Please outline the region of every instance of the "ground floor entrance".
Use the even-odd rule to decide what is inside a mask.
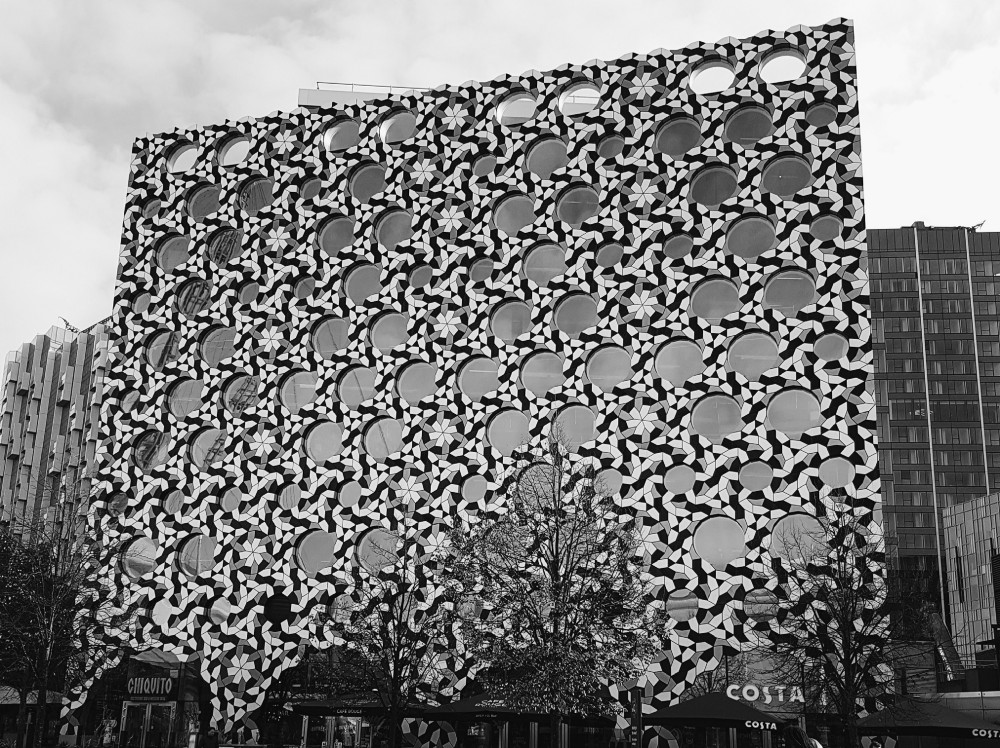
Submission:
[[[171,744],[176,706],[176,702],[157,702],[153,703],[126,701],[123,706],[119,744],[120,748],[168,748]]]

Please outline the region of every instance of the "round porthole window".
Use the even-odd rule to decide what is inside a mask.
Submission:
[[[469,359],[462,367],[459,373],[458,380],[459,390],[474,402],[478,402],[483,396],[494,391],[499,387],[498,364],[491,359],[484,356],[476,356]]]
[[[336,152],[341,152],[349,149],[360,143],[360,128],[358,123],[353,120],[342,120],[337,122],[327,129],[323,136],[324,147],[329,151]]]
[[[729,63],[720,59],[714,59],[704,62],[693,70],[689,82],[689,86],[698,95],[710,95],[730,89],[735,81],[735,71]]]
[[[528,149],[525,160],[525,164],[529,172],[544,180],[549,179],[554,172],[569,164],[568,150],[564,141],[555,137],[544,137],[535,141]]]
[[[705,397],[698,401],[692,411],[691,424],[694,431],[714,443],[719,443],[728,436],[742,431],[743,427],[740,405],[735,399],[727,395],[714,394]]]
[[[710,207],[718,206],[736,194],[738,184],[736,173],[728,167],[718,164],[714,164],[705,167],[698,171],[691,180],[690,193],[690,198],[697,203]]]
[[[564,248],[556,244],[546,243],[535,246],[529,250],[525,257],[523,270],[525,277],[541,287],[545,287],[550,281],[564,273],[566,268],[565,256],[566,252]]]
[[[774,225],[765,217],[758,215],[749,215],[736,220],[730,227],[727,233],[725,244],[726,251],[747,260],[756,260],[759,256],[773,248],[776,243],[776,234]]]
[[[610,391],[623,382],[630,380],[634,373],[630,360],[630,356],[624,348],[612,345],[608,345],[600,348],[590,355],[587,361],[586,370],[588,379],[603,391]]]
[[[737,108],[728,116],[724,128],[724,134],[726,139],[745,148],[751,148],[775,131],[770,112],[763,107],[756,105],[744,105]]]
[[[347,348],[350,342],[349,335],[350,326],[349,321],[338,317],[325,317],[314,324],[310,338],[311,347],[322,359],[331,360],[339,352]]]
[[[682,156],[699,145],[703,140],[699,123],[692,117],[681,116],[670,118],[657,129],[654,139],[654,150],[674,158]]]
[[[777,366],[779,361],[778,346],[771,336],[762,332],[749,332],[738,337],[730,344],[727,359],[728,368],[741,374],[751,381],[757,381],[763,373]]]
[[[600,101],[600,89],[592,83],[578,83],[570,86],[559,96],[558,107],[564,115],[572,117],[579,116],[593,111],[599,107]]]
[[[559,219],[574,228],[580,228],[585,222],[598,214],[600,208],[598,193],[592,187],[585,185],[574,185],[562,192],[556,199],[556,214]]]
[[[803,271],[797,270],[779,271],[771,277],[766,284],[764,292],[763,303],[766,308],[773,308],[787,317],[794,317],[804,308],[814,303],[816,296],[816,289],[812,276]]]
[[[654,370],[657,375],[666,380],[676,387],[683,385],[687,380],[703,372],[706,368],[701,347],[692,341],[688,340],[674,340],[668,342],[661,347],[654,358]]]
[[[527,417],[519,411],[512,409],[504,409],[491,418],[487,426],[487,438],[490,444],[504,456],[510,456],[516,448],[525,443],[529,436],[529,422]]]
[[[534,118],[538,106],[533,96],[527,93],[518,93],[503,100],[497,108],[497,118],[502,126],[514,127],[529,121]]]
[[[771,426],[775,429],[793,438],[800,438],[803,433],[817,426],[822,422],[822,418],[819,401],[814,394],[807,390],[798,388],[789,388],[776,393],[769,401],[767,409],[767,416]]]
[[[385,144],[390,145],[398,144],[412,137],[416,129],[416,117],[410,111],[396,111],[384,119],[380,125],[379,130],[380,137]]]
[[[426,362],[418,361],[406,365],[401,371],[397,380],[397,393],[407,403],[412,405],[432,395],[436,390],[435,380],[437,375],[437,367]]]
[[[355,239],[354,230],[354,221],[346,216],[333,216],[324,221],[319,231],[318,239],[320,247],[328,256],[335,257],[342,250],[352,245]]]
[[[402,446],[403,427],[401,423],[395,419],[382,417],[375,419],[365,432],[364,437],[364,449],[376,462],[383,462],[401,450]]]
[[[514,300],[499,303],[490,318],[490,326],[492,333],[506,343],[512,343],[523,334],[531,329],[531,309],[525,302]]]
[[[568,295],[556,306],[554,320],[557,329],[573,338],[577,338],[585,331],[597,325],[597,303],[590,295],[582,293],[574,293]]]
[[[726,316],[739,310],[740,306],[738,289],[730,280],[722,278],[711,278],[699,284],[691,294],[690,310],[692,314],[713,324],[717,324]]]
[[[501,199],[495,206],[493,219],[494,225],[502,232],[508,235],[516,235],[520,230],[534,222],[535,218],[532,199],[522,194],[511,194]]]
[[[279,390],[279,399],[284,407],[293,414],[312,403],[316,398],[316,388],[318,377],[314,372],[302,371],[297,371],[288,375],[282,380]]]
[[[372,369],[361,366],[352,366],[341,375],[337,383],[337,394],[340,400],[349,408],[356,409],[373,398],[375,393],[376,374]]]
[[[698,556],[718,571],[723,569],[732,562],[745,556],[747,551],[743,528],[732,518],[721,516],[715,516],[704,520],[696,527],[694,535],[694,549]]]
[[[774,158],[764,167],[761,185],[762,189],[783,198],[789,198],[806,188],[812,180],[812,175],[810,166],[806,159],[796,155],[782,155]]]
[[[541,396],[552,389],[561,385],[565,380],[562,358],[554,352],[542,351],[529,355],[522,364],[520,377],[522,386],[537,396]]]

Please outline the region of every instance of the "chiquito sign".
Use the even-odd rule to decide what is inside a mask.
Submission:
[[[130,700],[152,701],[169,700],[176,698],[177,686],[177,678],[169,677],[133,677],[128,680],[127,685],[128,696]]]
[[[730,698],[736,700],[743,700],[749,702],[761,702],[765,704],[804,703],[804,698],[801,688],[796,686],[778,686],[747,684],[730,684],[726,690],[726,695]]]

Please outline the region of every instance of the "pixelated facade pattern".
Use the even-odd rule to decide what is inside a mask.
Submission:
[[[269,686],[316,634],[313,612],[329,604],[343,578],[406,534],[428,553],[440,543],[453,515],[471,517],[496,508],[514,448],[541,444],[556,418],[577,443],[579,459],[596,462],[623,513],[643,517],[645,560],[676,621],[672,646],[645,677],[654,707],[676,697],[713,659],[717,642],[737,647],[773,624],[763,612],[775,598],[761,573],[781,551],[769,541],[776,531],[809,526],[830,491],[850,492],[857,510],[871,514],[879,502],[853,29],[839,21],[808,27],[437,89],[337,109],[300,110],[140,139],[134,145],[102,422],[102,467],[91,523],[105,546],[109,593],[144,606],[134,643],[198,657],[220,715],[230,725],[260,705]],[[465,685],[468,666],[456,655],[450,665],[456,690]],[[769,68],[790,63],[801,68],[784,83]]]

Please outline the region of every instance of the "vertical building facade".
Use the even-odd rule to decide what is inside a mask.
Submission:
[[[80,332],[54,327],[8,355],[5,365],[0,404],[0,522],[8,522],[17,534],[41,526],[65,538],[73,537],[85,520],[94,477],[100,407],[108,340],[103,322]]]
[[[313,613],[341,601],[358,567],[372,572],[408,538],[406,564],[418,564],[441,543],[453,515],[479,517],[502,508],[516,453],[544,444],[554,423],[626,514],[642,522],[643,554],[674,625],[669,654],[651,666],[644,683],[657,702],[673,699],[713,660],[719,642],[738,648],[769,627],[776,580],[767,573],[786,551],[770,538],[819,526],[818,517],[836,514],[823,497],[848,495],[859,519],[878,531],[879,489],[853,28],[840,19],[829,23],[469,84],[166,133],[136,141],[127,202],[101,433],[100,489],[89,522],[106,555],[107,589],[143,605],[137,629],[121,633],[135,646],[160,648],[197,663],[227,726],[258,707],[277,675],[294,663],[302,644],[330,646]],[[456,649],[442,666],[450,689],[468,683],[469,665]]]
[[[952,616],[955,643],[965,663],[972,666],[986,662],[991,667],[996,667],[995,650],[980,644],[994,640],[992,625],[997,623],[998,603],[995,584],[1000,573],[1000,536],[1000,493],[993,494],[945,508],[942,515],[949,599]]]
[[[886,532],[897,543],[899,571],[930,582],[926,596],[948,615],[943,511],[994,491],[1000,484],[1000,322],[997,275],[1000,271],[1000,233],[981,233],[969,228],[931,228],[918,223],[911,227],[870,230],[869,241],[879,443]]]

